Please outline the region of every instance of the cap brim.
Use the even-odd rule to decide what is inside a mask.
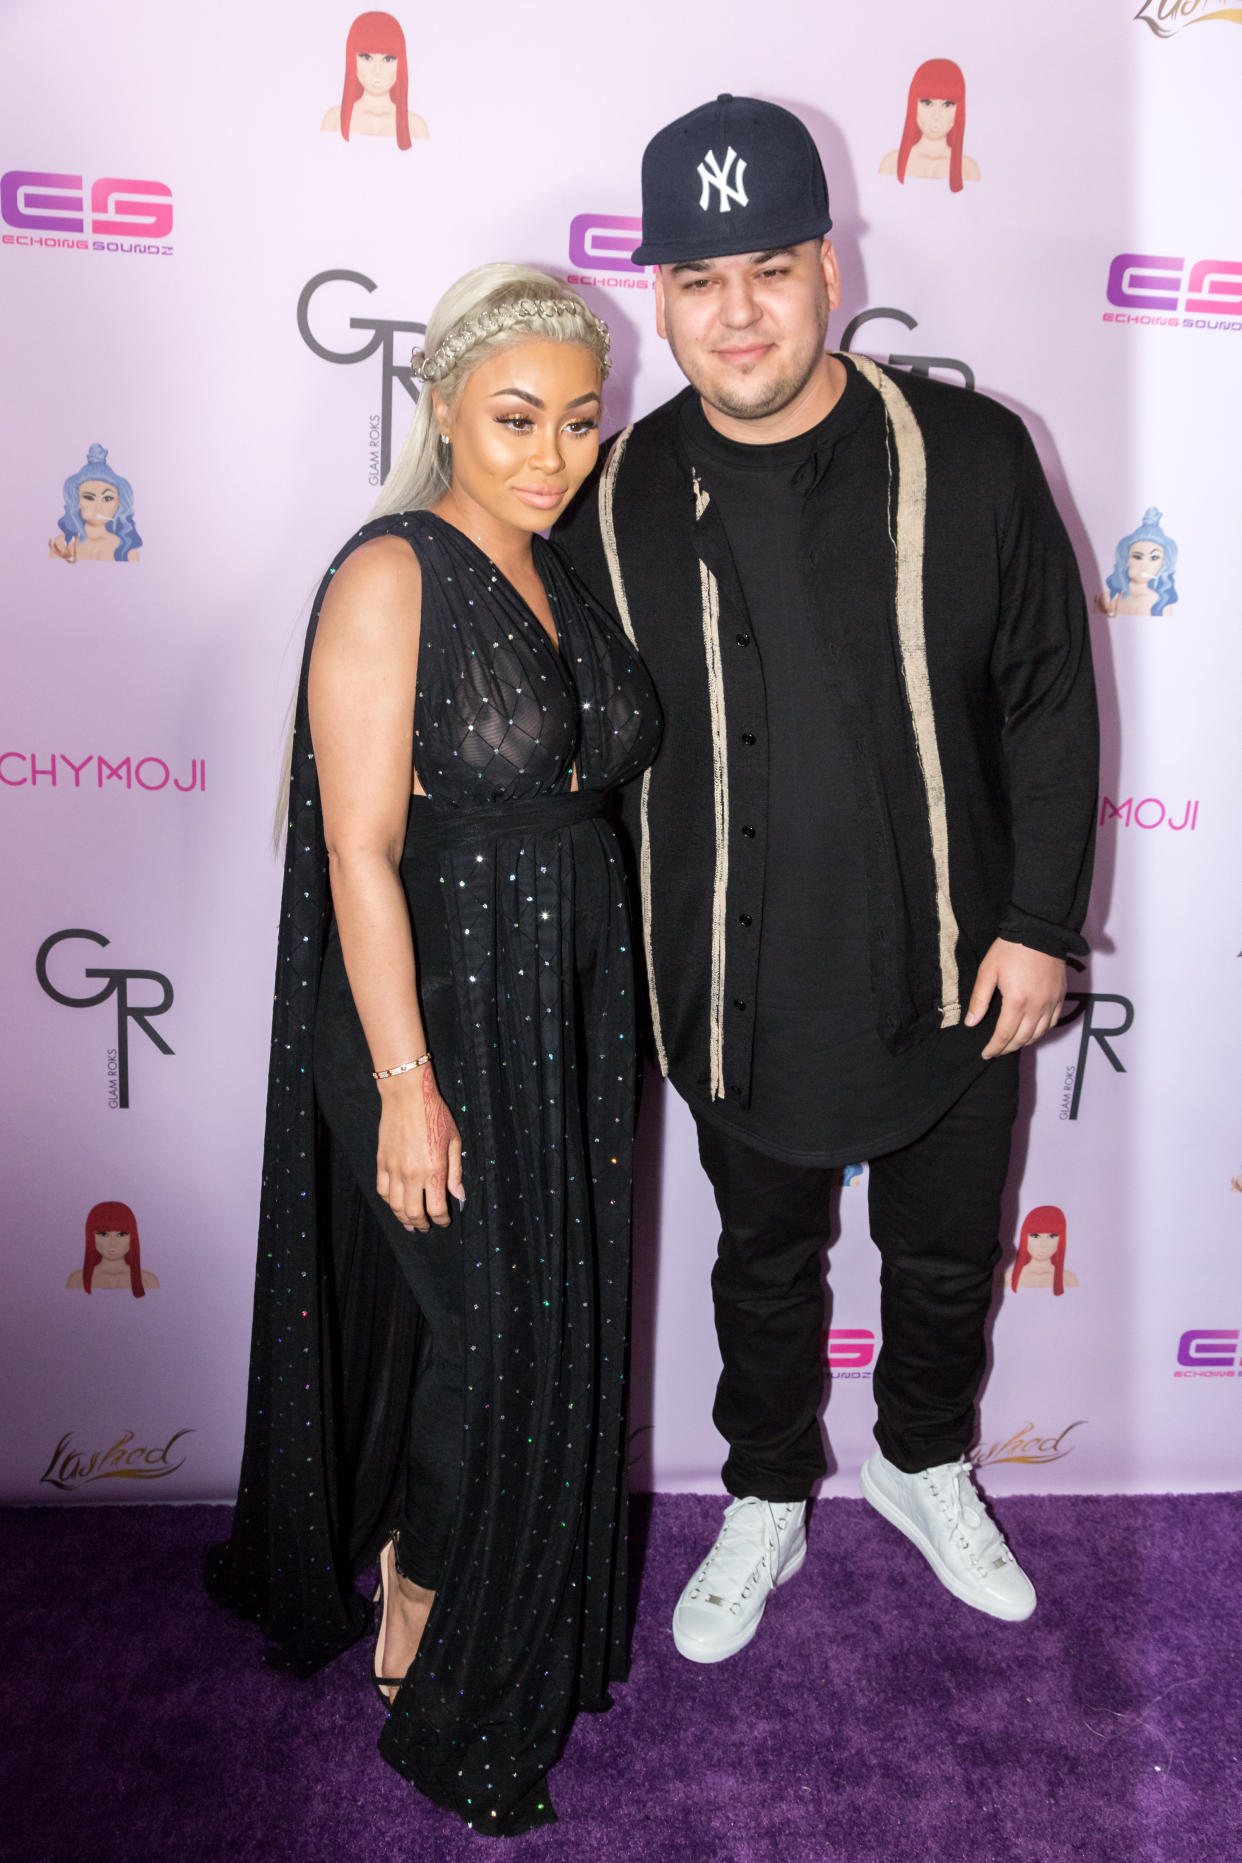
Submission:
[[[709,234],[690,252],[679,242],[675,247],[658,241],[642,242],[630,255],[631,263],[641,266],[691,262],[782,248],[825,236],[832,226],[831,217],[818,214],[813,221],[772,229],[764,229],[762,239],[756,239],[753,230],[743,244],[737,244],[738,234],[728,227],[721,228],[713,237]]]

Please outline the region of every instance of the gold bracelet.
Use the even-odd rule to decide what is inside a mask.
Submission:
[[[372,1070],[372,1078],[377,1081],[397,1076],[430,1063],[432,1056],[430,1050],[416,1059],[386,1070]]]

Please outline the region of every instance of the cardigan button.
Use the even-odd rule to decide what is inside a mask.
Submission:
[[[741,737],[742,743],[747,746],[753,746],[756,741],[755,733],[747,732],[742,732]]]
[[[748,928],[752,925],[752,915],[742,912],[739,916],[739,922],[743,927]]]
[[[750,839],[755,837],[755,830],[753,826],[747,825],[743,825],[741,830],[743,837]]]
[[[743,999],[736,998],[733,1005],[736,1010],[745,1012],[747,1005]]]
[[[739,632],[736,637],[737,646],[744,648],[750,645],[750,634],[743,632]]]

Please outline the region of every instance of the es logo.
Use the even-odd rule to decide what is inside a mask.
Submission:
[[[69,928],[50,935],[39,948],[36,959],[36,976],[43,991],[56,1002],[74,1008],[98,1006],[115,994],[117,1001],[117,1047],[109,1052],[109,1102],[120,1110],[129,1108],[129,1023],[135,1022],[164,1056],[175,1053],[152,1024],[150,1018],[165,1014],[175,1000],[172,983],[166,976],[153,970],[106,967],[84,968],[84,979],[103,979],[102,988],[84,995],[70,995],[53,984],[48,973],[48,960],[54,949],[66,941],[85,940],[106,948],[111,941],[93,930]],[[128,991],[133,982],[149,982],[159,986],[162,994],[159,1003],[130,1003]]]
[[[1180,1335],[1175,1376],[1235,1377],[1239,1353],[1239,1329],[1191,1329]]]
[[[959,375],[967,389],[975,388],[975,376],[971,366],[959,359],[938,356],[891,353],[886,360],[892,365],[909,368],[913,374],[928,376],[935,370],[947,371]],[[917,329],[917,320],[903,310],[891,307],[879,307],[858,313],[846,326],[841,339],[841,351],[850,353],[855,334],[866,324],[875,320],[890,320],[900,323],[909,330]]]
[[[67,235],[89,232],[96,235],[95,250],[114,244],[117,235],[157,242],[170,236],[173,225],[173,200],[171,188],[158,180],[103,177],[89,184],[89,214],[84,178],[81,174],[12,170],[0,177],[0,216],[8,226],[21,231]],[[85,246],[85,241],[64,242]]]
[[[583,213],[575,216],[570,225],[569,242],[570,263],[588,271],[622,270],[642,274],[645,268],[632,263],[631,255],[641,241],[642,218],[598,213]]]
[[[371,333],[360,343],[347,349],[331,348],[311,327],[311,317],[316,298],[325,287],[343,283],[372,294],[377,288],[376,283],[357,271],[334,269],[315,274],[304,286],[297,303],[297,328],[306,346],[321,359],[339,365],[359,364],[379,352],[381,357],[381,406],[378,471],[381,480],[387,477],[391,461],[393,383],[398,383],[415,403],[420,391],[408,361],[397,364],[394,353],[396,334],[424,336],[427,325],[419,321],[363,316],[349,316],[347,329]],[[317,322],[322,314],[322,307],[316,306]]]
[[[1242,314],[1242,260],[1203,258],[1188,264],[1184,257],[1126,252],[1116,255],[1110,263],[1106,293],[1109,302],[1123,312],[1166,313],[1162,315],[1134,318],[1105,312],[1105,321],[1124,322],[1137,321],[1196,327],[1216,327],[1216,321],[1236,319]]]
[[[876,1346],[875,1333],[869,1329],[847,1328],[833,1328],[824,1330],[822,1342],[822,1363],[837,1379],[862,1378],[870,1377]]]

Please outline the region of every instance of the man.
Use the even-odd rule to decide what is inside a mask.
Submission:
[[[1022,422],[984,396],[823,349],[840,290],[823,170],[809,133],[789,111],[725,95],[657,133],[644,155],[642,263],[654,263],[657,321],[691,387],[618,436],[556,537],[590,585],[611,604],[653,672],[665,717],[664,748],[627,808],[640,884],[653,1035],[660,1065],[691,1106],[723,1225],[712,1287],[723,1366],[713,1418],[729,1445],[725,1523],[673,1616],[677,1649],[700,1663],[725,1659],[753,1638],[772,1588],[793,1576],[805,1557],[804,1501],[826,1468],[817,1415],[822,1395],[820,1265],[837,1167],[868,1158],[871,1232],[880,1252],[883,1346],[876,1365],[877,1445],[861,1476],[864,1496],[914,1543],[959,1600],[1011,1622],[1030,1615],[1036,1594],[975,1490],[968,1462],[1018,1085],[1018,1051],[1055,1024],[1065,994],[1065,955],[1082,951],[1096,799],[1096,716],[1085,615],[1074,558]]]

